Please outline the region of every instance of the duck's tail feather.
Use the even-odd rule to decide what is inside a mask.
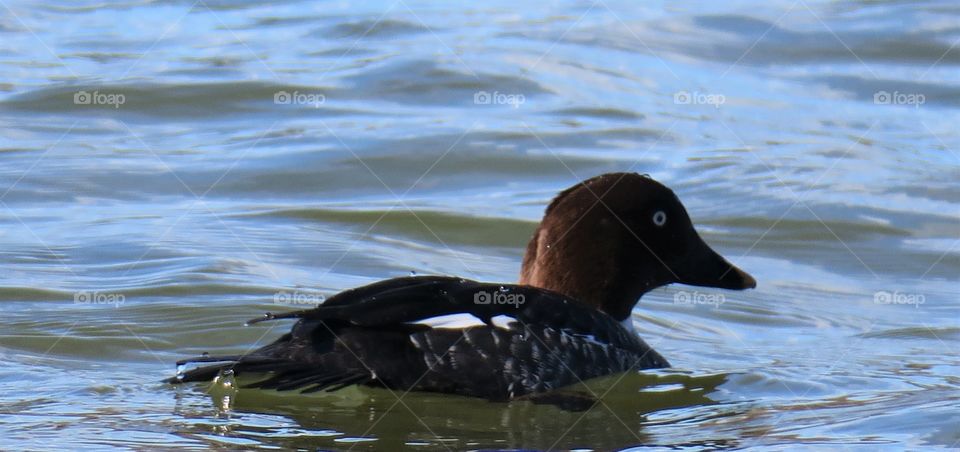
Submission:
[[[180,373],[176,376],[164,380],[165,383],[172,384],[177,384],[189,382],[206,381],[212,380],[215,377],[223,370],[227,369],[233,364],[231,363],[202,367],[190,370],[186,372]]]
[[[302,393],[310,393],[325,390],[329,392],[335,391],[354,384],[362,384],[372,381],[373,377],[368,373],[355,370],[326,372],[322,370],[301,368],[299,369],[276,373],[269,378],[243,386],[247,388],[272,389],[279,391],[284,391],[300,389]]]
[[[203,366],[183,372],[178,371],[176,376],[164,380],[165,383],[176,384],[190,382],[207,381],[211,380],[223,371],[229,370],[251,372],[266,372],[284,369],[284,360],[248,355],[231,355],[209,356],[204,355],[177,361],[178,370],[190,363],[221,363],[215,365]]]
[[[370,372],[359,369],[326,369],[278,358],[270,358],[253,355],[223,355],[221,356],[204,356],[185,359],[177,362],[178,367],[191,363],[219,363],[213,365],[198,367],[164,380],[165,383],[176,384],[191,382],[211,381],[223,371],[233,371],[237,373],[259,373],[270,374],[267,378],[242,386],[246,388],[271,389],[282,391],[301,389],[301,393],[310,393],[325,390],[329,393],[351,385],[368,383],[376,379]]]

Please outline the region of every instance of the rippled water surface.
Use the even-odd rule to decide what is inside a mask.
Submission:
[[[12,450],[216,448],[394,449],[568,448],[942,449],[960,447],[960,134],[960,6],[950,1],[590,2],[370,2],[160,1],[80,2],[2,0],[0,4],[0,336],[0,447]],[[176,359],[201,353],[239,353],[277,338],[290,324],[243,326],[243,321],[267,311],[286,311],[364,282],[409,274],[455,274],[485,280],[515,281],[524,247],[551,195],[585,177],[626,170],[648,173],[675,189],[708,242],[760,281],[755,291],[730,292],[674,286],[648,293],[634,311],[638,331],[676,367],[587,382],[603,402],[579,414],[522,402],[498,404],[465,398],[361,388],[307,397],[272,392],[164,385]]]

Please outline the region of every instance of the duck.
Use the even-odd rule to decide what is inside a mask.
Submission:
[[[524,253],[518,283],[481,282],[453,276],[411,276],[394,278],[339,292],[312,309],[266,314],[247,323],[295,320],[290,331],[264,347],[245,354],[195,357],[177,361],[177,375],[165,381],[174,384],[212,380],[225,373],[261,375],[242,387],[281,391],[332,392],[354,385],[461,395],[501,402],[516,399],[547,400],[563,388],[596,378],[624,372],[671,367],[668,361],[636,334],[631,314],[642,296],[654,289],[673,283],[732,290],[756,288],[756,280],[714,251],[698,234],[686,210],[674,192],[648,175],[624,172],[603,174],[582,181],[560,192],[549,204]]]

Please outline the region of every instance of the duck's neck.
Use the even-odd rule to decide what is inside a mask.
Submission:
[[[635,275],[625,274],[626,270],[618,256],[622,251],[608,247],[600,240],[579,241],[560,238],[553,240],[548,230],[541,228],[535,234],[528,245],[521,270],[520,283],[553,291],[590,305],[606,313],[618,321],[629,320],[632,309],[645,292],[652,288],[652,283],[636,280]]]

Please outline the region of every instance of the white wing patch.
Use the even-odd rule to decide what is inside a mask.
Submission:
[[[508,315],[498,315],[491,318],[491,323],[495,326],[499,328],[506,329],[510,329],[518,322],[515,318]]]
[[[457,313],[427,318],[412,323],[417,324],[426,325],[436,329],[463,329],[471,327],[484,326],[488,326],[482,320],[471,314],[465,313]],[[508,315],[498,315],[491,318],[491,324],[497,328],[506,329],[511,329],[517,322],[515,318]]]
[[[485,324],[478,318],[470,314],[464,313],[457,313],[427,318],[412,323],[426,325],[433,328],[444,329],[462,329],[475,326],[484,326]]]

